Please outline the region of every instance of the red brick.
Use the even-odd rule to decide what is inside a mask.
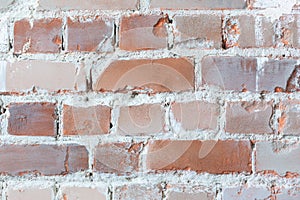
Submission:
[[[164,24],[168,23],[168,18],[163,16],[157,15],[144,16],[140,15],[133,15],[127,16],[122,18],[120,28],[120,49],[131,51],[142,50],[154,49],[167,48],[167,30]]]
[[[293,60],[289,59],[290,60],[269,60],[263,64],[262,68],[261,69],[257,71],[258,86],[258,90],[262,90],[273,91],[275,87],[280,87],[285,89],[287,87],[287,83],[295,67],[296,61],[297,60]]]
[[[186,130],[203,129],[216,130],[219,112],[219,106],[215,104],[199,101],[192,101],[194,102],[182,103],[174,103],[172,106],[172,110],[176,120],[180,123],[181,123],[182,128]]]
[[[9,6],[11,3],[12,5],[13,0],[0,0],[0,8],[5,8]]]
[[[264,134],[273,132],[270,126],[270,119],[272,115],[272,107],[270,103],[262,102],[242,102],[240,103],[228,103],[226,110],[226,124],[225,131],[231,133],[243,133]]]
[[[143,146],[141,143],[112,143],[108,144],[102,144],[97,146],[95,151],[94,170],[100,172],[105,173],[109,173],[126,174],[138,171],[139,167],[139,156]]]
[[[281,37],[279,42],[280,44],[288,47],[300,48],[300,39],[299,27],[300,15],[296,14],[298,15],[284,15],[280,18],[281,26]]]
[[[57,117],[55,113],[55,104],[49,103],[16,103],[9,105],[9,109],[10,115],[8,119],[8,133],[12,135],[21,135],[26,136],[24,135],[35,136],[56,136],[56,125],[55,121]]]
[[[225,188],[223,192],[223,196],[222,200],[237,200],[246,199],[269,199],[269,198],[271,195],[271,190],[270,192],[267,188],[261,187],[249,187],[243,186],[245,187],[239,187]]]
[[[27,19],[23,19],[15,23],[14,30],[14,52],[18,54],[23,53],[57,53],[60,51],[62,44],[62,19],[46,19],[34,20],[32,27]]]
[[[63,112],[63,132],[65,136],[72,135],[96,135],[105,134],[109,132],[110,126],[110,118],[111,110],[108,106],[104,106],[80,107],[76,107],[72,106],[64,105]]]
[[[250,142],[246,141],[211,141],[173,141],[167,140],[165,141],[151,141],[149,144],[149,149],[147,153],[147,168],[151,170],[191,170],[199,172],[206,172],[214,174],[232,173],[239,172],[251,172],[251,149]]]
[[[75,65],[70,63],[55,62],[36,60],[29,61],[21,61],[7,64],[0,66],[0,76],[3,81],[0,84],[0,90],[7,91],[23,91],[32,90],[33,86],[39,89],[47,90],[48,92],[57,91],[62,89],[71,90],[85,90],[86,88],[85,72],[81,69],[78,69],[78,73]]]
[[[207,56],[202,61],[202,80],[203,84],[214,85],[227,90],[240,90],[244,87],[251,91],[256,91],[256,74],[257,62],[255,58],[235,57],[227,57],[211,56]]]
[[[224,33],[223,37],[224,43],[225,48],[229,48],[235,46],[243,48],[260,47],[272,47],[274,44],[273,37],[275,34],[273,25],[267,18],[263,17],[258,17],[243,15],[231,17],[225,21]],[[259,21],[257,28],[255,24],[255,20]]]
[[[203,15],[185,16],[175,16],[176,28],[176,34],[175,38],[176,46],[182,47],[195,48],[221,48],[222,43],[221,28],[221,16],[214,15],[210,15],[202,14]]]
[[[122,135],[151,135],[159,133],[164,132],[164,111],[161,105],[159,104],[144,104],[144,105],[124,107],[121,107],[118,122],[118,133]]]
[[[160,200],[162,199],[162,195],[161,186],[157,185],[134,184],[133,184],[130,185],[118,186],[115,190],[113,197],[114,200],[133,200],[131,199],[138,200],[143,200],[147,199],[156,200]]]
[[[152,0],[151,3],[151,8],[172,9],[242,9],[246,7],[246,2],[243,0],[227,0],[223,1],[219,0],[205,0],[201,1],[193,0],[185,0],[187,1],[175,0],[171,1],[165,0]]]
[[[192,63],[188,60],[183,58],[163,58],[165,59],[151,60],[120,60],[112,62],[99,78],[96,77],[97,81],[94,85],[94,90],[100,90],[100,89],[116,91],[123,89],[129,86],[134,87],[141,87],[147,89],[151,89],[155,92],[177,91],[194,90],[194,67]]]
[[[88,159],[87,150],[82,146],[65,146],[43,145],[5,145],[0,147],[0,157],[1,161],[0,168],[0,172],[3,174],[14,175],[22,175],[30,173],[46,175],[57,175],[76,172],[82,170],[88,169]]]
[[[107,198],[107,189],[96,187],[98,188],[80,187],[63,187],[62,190],[62,195],[64,200],[82,200],[86,199],[91,200],[106,200]]]
[[[81,22],[79,18],[73,19],[68,18],[67,24],[68,26],[68,51],[84,51],[86,52],[95,51],[99,52],[104,51],[111,51],[113,48],[112,39],[113,41],[113,24],[112,20],[108,19],[104,19],[104,20],[99,17],[95,17],[95,19],[91,20],[82,21]]]
[[[7,199],[12,200],[21,200],[19,199],[26,200],[37,200],[41,199],[46,200],[52,200],[54,197],[54,193],[52,189],[50,188],[41,189],[37,188],[26,188],[22,189],[9,189],[7,193]]]
[[[65,1],[58,0],[54,0],[50,1],[46,0],[40,0],[39,2],[40,8],[45,9],[54,9],[71,10],[75,9],[86,10],[104,10],[111,9],[115,10],[118,9],[122,10],[129,9],[136,9],[137,4],[137,0],[125,0],[127,1],[121,0],[108,1],[106,0],[96,0],[98,1],[92,0],[84,0],[86,1],[78,0],[63,0]]]
[[[272,142],[258,142],[256,145],[256,172],[273,172],[277,173],[281,175],[286,175],[287,172],[294,173],[300,173],[299,167],[300,163],[299,154],[300,156],[300,149],[299,144],[296,143],[292,144],[288,144],[282,141],[276,141]]]
[[[300,135],[300,129],[299,125],[300,121],[300,102],[296,101],[287,101],[289,102],[284,102],[282,106],[284,108],[282,111],[282,115],[280,121],[281,119],[282,124],[279,124],[283,127],[279,127],[283,130],[279,130],[285,135]]]

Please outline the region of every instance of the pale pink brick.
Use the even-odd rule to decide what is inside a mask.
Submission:
[[[284,102],[282,106],[283,108],[282,113],[282,117],[280,118],[280,122],[283,124],[280,124],[283,134],[288,135],[300,135],[300,126],[299,128],[300,120],[300,102],[296,101],[291,101],[287,102]]]
[[[176,121],[178,121],[185,130],[204,129],[215,130],[217,127],[218,118],[219,114],[219,106],[216,104],[200,101],[192,101],[194,102],[182,103],[174,103],[172,106],[172,110],[175,117]]]
[[[223,196],[222,200],[248,200],[265,199],[269,199],[269,198],[271,195],[271,191],[264,187],[249,187],[249,188],[245,186],[246,187],[241,187],[225,188],[223,192]]]
[[[119,115],[118,124],[118,133],[122,135],[151,135],[163,132],[164,126],[164,112],[163,107],[159,104],[144,104],[144,105],[124,107],[121,107]]]
[[[47,200],[52,200],[54,197],[54,193],[52,189],[50,188],[43,189],[35,188],[26,188],[22,189],[9,189],[7,193],[7,200],[42,200],[40,199]]]
[[[272,107],[270,103],[262,102],[239,102],[237,103],[228,103],[226,110],[226,124],[225,131],[231,133],[235,133],[264,134],[273,132],[270,126],[270,121],[272,114]]]
[[[22,61],[6,64],[0,65],[0,76],[2,80],[0,83],[0,91],[23,91],[28,90],[33,88],[33,86],[50,91],[57,91],[63,89],[76,91],[77,90],[86,90],[85,81],[85,74],[83,69],[78,69],[80,70],[78,73],[75,65],[71,63],[56,62],[36,60],[29,61]]]
[[[107,196],[108,192],[107,189],[103,188],[98,188],[100,187],[95,188],[85,187],[63,187],[62,190],[62,194],[63,198],[60,200],[100,200],[104,200],[108,199]]]
[[[75,9],[84,10],[96,10],[119,9],[123,10],[128,9],[136,9],[137,4],[137,0],[87,0],[81,1],[83,0],[50,0],[52,1],[46,0],[40,0],[39,3],[41,9],[50,9],[48,10],[54,9],[71,10]]]
[[[276,142],[258,142],[256,145],[256,171],[259,172],[264,172],[264,171],[277,173],[281,175],[285,175],[287,172],[296,173],[300,173],[299,164],[300,166],[300,149],[299,144],[285,144],[284,142],[278,141],[279,142],[274,141]]]
[[[181,200],[185,199],[192,200],[200,200],[198,199],[205,200],[213,200],[214,198],[215,197],[211,194],[206,192],[192,192],[194,193],[188,192],[181,192],[173,191],[168,194],[166,199],[169,200]]]
[[[201,1],[195,0],[189,0],[185,1],[179,0],[171,0],[173,1],[165,0],[152,0],[151,2],[151,6],[152,8],[171,9],[241,9],[246,7],[246,1],[242,0],[227,0],[223,1],[219,0],[205,0]]]

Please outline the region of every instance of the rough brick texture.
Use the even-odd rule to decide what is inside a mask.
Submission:
[[[0,84],[0,91],[9,91],[18,92],[23,91],[30,90],[34,87],[36,89],[47,90],[51,92],[61,90],[73,90],[73,91],[86,89],[85,73],[83,69],[77,69],[75,65],[71,63],[57,62],[46,61],[38,60],[34,60],[30,61],[22,61],[11,63],[3,63],[0,68],[2,73],[0,75],[2,80]]]
[[[165,123],[164,122],[164,111],[161,105],[157,104],[153,104],[151,105],[142,105],[138,106],[122,107],[120,110],[120,115],[118,121],[118,125],[119,125],[118,129],[120,134],[123,135],[151,135],[163,132]]]
[[[12,135],[17,135],[40,136],[56,136],[56,125],[55,121],[57,118],[55,111],[55,104],[49,103],[26,103],[24,104],[20,103],[15,104],[11,104],[9,107],[10,116],[8,120],[8,133]]]
[[[193,170],[199,172],[205,172],[218,174],[236,172],[251,172],[251,150],[250,143],[246,141],[242,141],[238,142],[234,141],[152,141],[150,144],[147,159],[147,168],[153,170]]]
[[[127,174],[138,171],[139,169],[139,156],[143,146],[141,143],[115,143],[111,144],[102,144],[97,146],[95,152],[95,154],[94,167],[96,171],[107,173]]]
[[[20,53],[58,53],[62,46],[62,19],[47,19],[35,20],[31,26],[30,22],[26,19],[15,22],[14,31],[14,52],[19,54]]]
[[[178,200],[233,200],[237,199],[300,200],[299,138],[300,132],[300,0],[27,0],[0,0],[0,199],[11,200],[27,199],[86,200]]]
[[[122,18],[120,28],[120,48],[126,50],[132,51],[139,50],[166,48],[167,46],[167,30],[164,23],[168,23],[168,19],[162,16],[158,16],[150,15],[152,16],[131,15],[133,16],[124,17]]]
[[[0,157],[2,161],[0,166],[0,170],[1,174],[15,175],[14,176],[27,174],[56,175],[71,173],[87,169],[88,163],[87,150],[82,146],[65,146],[43,145],[7,145],[1,146],[0,153]]]
[[[92,51],[111,51],[113,47],[113,24],[112,20],[106,19],[103,20],[99,17],[94,17],[97,18],[92,20],[82,22],[78,19],[72,19],[68,18],[67,27],[68,25],[68,51],[83,51],[87,52]]]
[[[95,135],[106,134],[109,132],[111,115],[111,109],[106,106],[99,106],[83,107],[79,107],[64,105],[63,114],[63,121],[64,125],[63,128],[63,132],[65,136],[76,135]]]
[[[94,86],[96,91],[102,89],[116,91],[130,87],[135,88],[135,87],[147,89],[151,91],[157,92],[178,91],[190,90],[194,89],[194,74],[193,67],[192,63],[188,60],[183,58],[178,59],[174,58],[165,58],[167,59],[151,60],[120,60],[112,62],[104,72],[97,79],[97,81]]]

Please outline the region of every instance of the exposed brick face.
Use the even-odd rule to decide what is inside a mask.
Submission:
[[[54,195],[54,193],[52,189],[50,188],[43,189],[35,188],[27,188],[25,189],[18,189],[20,190],[9,189],[7,194],[7,198],[11,200],[17,200],[21,199],[23,200],[42,199],[49,200],[53,199]]]
[[[137,172],[139,169],[139,156],[143,146],[141,143],[114,143],[110,144],[106,144],[98,145],[95,151],[94,170],[100,172],[106,173],[129,174],[133,172]]]
[[[257,172],[267,172],[276,173],[280,175],[286,175],[286,173],[300,173],[300,171],[298,167],[299,165],[299,160],[294,158],[297,158],[299,154],[300,149],[298,144],[286,144],[280,141],[276,142],[276,141],[272,143],[270,142],[258,142],[256,145],[256,168]]]
[[[6,145],[0,147],[0,157],[2,161],[0,167],[0,171],[2,174],[15,175],[13,176],[28,174],[55,175],[77,172],[77,171],[86,170],[88,166],[87,150],[81,146],[65,146],[43,145]]]
[[[147,167],[151,170],[191,170],[199,172],[206,172],[216,174],[240,172],[251,172],[251,150],[250,143],[246,141],[238,141],[240,142],[232,141],[152,141],[149,145],[149,149],[147,157]]]
[[[94,90],[100,90],[100,89],[116,91],[123,89],[129,86],[135,88],[135,87],[147,89],[156,92],[181,91],[194,89],[194,68],[191,61],[183,58],[175,59],[177,58],[164,58],[166,59],[150,60],[120,60],[112,62],[104,72],[99,76],[101,77],[96,77],[97,80],[94,85]]]
[[[282,114],[279,120],[281,123],[280,125],[282,126],[280,130],[281,131],[286,135],[299,135],[300,133],[300,129],[299,125],[300,121],[300,102],[296,101],[287,101],[289,102],[284,102],[282,105]]]
[[[175,38],[176,46],[182,47],[186,47],[194,49],[195,48],[221,48],[222,44],[221,31],[221,17],[216,15],[197,15],[193,16],[176,16],[174,20],[175,20],[176,24],[176,30],[177,32]]]
[[[201,1],[189,0],[184,2],[180,0],[169,1],[165,0],[161,1],[162,0],[152,0],[151,3],[151,7],[155,8],[172,9],[241,9],[246,7],[246,2],[242,0],[225,1],[215,0],[207,0]]]
[[[183,103],[174,103],[172,106],[172,110],[175,118],[181,125],[183,129],[188,130],[202,129],[215,130],[217,129],[217,124],[219,112],[218,105],[210,103],[198,101],[193,101],[195,102]]]
[[[111,115],[111,110],[109,107],[105,106],[78,107],[66,105],[64,105],[63,114],[64,116],[63,121],[64,123],[63,132],[65,136],[76,135],[95,135],[106,134],[109,132]]]
[[[148,16],[136,15],[131,15],[133,16],[123,17],[121,21],[120,32],[120,48],[126,50],[130,51],[143,50],[153,49],[166,48],[167,46],[167,30],[165,26],[168,20],[164,16],[156,15],[158,16],[152,15]]]
[[[5,81],[0,83],[0,90],[7,91],[20,92],[30,90],[34,87],[37,89],[46,90],[50,92],[54,91],[63,90],[70,90],[74,91],[79,90],[81,91],[86,89],[85,73],[83,69],[78,69],[78,73],[75,65],[71,63],[57,62],[46,61],[38,60],[33,60],[31,61],[21,61],[12,63],[8,63],[2,66],[3,73],[1,75],[0,73],[1,79]]]
[[[8,133],[12,135],[43,136],[56,136],[56,125],[55,121],[57,117],[55,113],[55,104],[49,103],[26,103],[24,104],[20,103],[15,104],[11,104],[9,107],[10,116],[8,122]]]
[[[84,10],[88,10],[103,9],[101,10],[114,9],[119,10],[119,9],[123,10],[128,9],[135,9],[137,5],[137,0],[125,0],[127,1],[122,0],[118,0],[110,1],[108,4],[108,1],[104,0],[96,0],[98,1],[90,0],[83,1],[79,0],[63,0],[65,1],[55,0],[51,1],[45,0],[41,0],[40,2],[39,0],[40,8],[43,9],[57,9],[70,10],[75,9]]]
[[[98,200],[106,200],[107,198],[107,194],[106,196],[107,190],[106,192],[104,188],[97,188],[79,187],[63,187],[62,189],[62,193],[63,199],[75,199],[82,200],[80,199]]]
[[[157,104],[153,104],[149,105],[144,105],[136,106],[122,107],[120,110],[120,115],[118,121],[118,132],[122,135],[151,135],[163,132],[165,123],[164,122],[164,111],[161,105]]]
[[[61,48],[62,42],[62,19],[48,19],[34,20],[32,27],[28,19],[23,19],[15,23],[14,30],[14,52],[18,54],[23,53],[58,53]]]
[[[96,17],[96,19],[92,19],[92,21],[88,21],[80,22],[80,18],[74,19],[69,18],[67,23],[68,27],[68,51],[83,51],[87,52],[94,51],[111,51],[113,48],[113,24],[112,20],[108,19],[101,19],[100,17]]]
[[[270,103],[260,102],[253,102],[251,103],[245,102],[241,103],[231,103],[227,105],[226,112],[226,124],[225,131],[231,133],[246,133],[261,134],[272,133],[272,130],[270,126],[270,119],[272,115],[272,107]]]

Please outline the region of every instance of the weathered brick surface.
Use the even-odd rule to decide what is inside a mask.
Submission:
[[[289,135],[299,135],[300,133],[300,129],[299,125],[300,121],[300,102],[296,101],[288,101],[283,103],[282,104],[282,113],[280,119],[279,117],[280,127],[280,131],[284,133],[282,134]]]
[[[64,124],[63,128],[63,132],[65,136],[76,135],[95,135],[106,134],[109,132],[111,115],[111,110],[108,106],[79,107],[64,105],[63,114],[63,122]]]
[[[100,89],[116,91],[123,89],[127,87],[140,87],[145,89],[149,89],[155,92],[178,91],[190,90],[194,89],[194,67],[190,61],[186,59],[182,58],[164,58],[166,59],[150,60],[120,60],[112,62],[104,72],[97,78],[96,76],[96,81],[94,85],[94,90],[100,90]]]
[[[168,19],[166,17],[158,15],[143,16],[141,15],[132,15],[127,17],[127,16],[122,18],[120,28],[120,48],[126,50],[130,51],[143,50],[153,49],[166,48],[167,46],[167,30],[164,24],[168,23]]]
[[[17,103],[15,104],[11,104],[9,107],[10,116],[8,120],[8,133],[12,135],[35,136],[56,136],[56,123],[55,121],[57,118],[55,111],[55,104],[49,103]]]
[[[161,200],[162,193],[161,188],[159,185],[146,185],[136,184],[132,184],[130,185],[118,186],[115,191],[115,193],[113,197],[113,200],[129,200],[134,199],[139,200],[150,199],[157,200]]]
[[[231,133],[244,133],[263,134],[272,133],[272,130],[270,126],[270,121],[272,114],[272,107],[270,103],[262,102],[244,102],[240,103],[228,103],[226,110],[226,124],[225,131]]]
[[[67,199],[67,200],[71,199],[70,200],[74,199],[79,200],[87,199],[92,200],[106,200],[107,198],[107,191],[103,188],[98,188],[100,187],[95,188],[83,187],[64,187],[63,186],[62,191],[63,200]]]
[[[86,52],[95,51],[99,52],[104,51],[112,51],[113,47],[113,24],[112,20],[108,19],[102,19],[98,16],[96,16],[95,19],[92,19],[81,22],[79,18],[72,19],[68,18],[67,24],[68,28],[68,51],[81,51]]]
[[[183,103],[174,103],[172,106],[172,110],[175,118],[181,125],[183,129],[188,130],[202,129],[215,130],[217,129],[217,125],[219,113],[219,109],[217,104],[214,104],[205,102],[197,101],[193,101],[195,102]]]
[[[161,105],[157,104],[150,104],[146,105],[147,104],[144,105],[124,107],[120,108],[120,112],[118,122],[118,130],[119,134],[124,135],[151,135],[163,132],[165,123],[164,122],[164,111]]]
[[[164,0],[152,0],[151,3],[151,7],[155,8],[170,9],[242,9],[246,7],[246,2],[242,0],[225,1],[215,0],[206,0],[202,1],[192,0],[185,1],[177,0],[170,1]]]
[[[58,175],[62,174],[71,173],[87,169],[88,167],[88,163],[87,150],[82,146],[66,146],[44,145],[5,145],[0,147],[0,160],[1,158],[0,170],[1,174],[5,174],[17,176],[27,174]]]
[[[62,20],[54,18],[55,19],[46,19],[34,20],[32,27],[28,19],[24,19],[16,22],[14,28],[14,52],[18,54],[23,53],[57,53],[60,51],[62,44]]]
[[[192,16],[176,16],[174,20],[176,24],[176,33],[175,38],[176,46],[181,47],[185,47],[194,49],[197,48],[221,48],[222,44],[221,31],[222,33],[221,26],[221,16],[215,15],[196,15]]]
[[[300,48],[300,41],[299,37],[300,37],[299,29],[300,19],[300,15],[284,15],[280,18],[281,24],[281,34],[280,43],[285,46],[290,47]]]
[[[168,140],[164,141],[151,141],[149,144],[149,149],[147,155],[147,168],[150,170],[193,170],[199,172],[206,172],[216,174],[243,172],[251,172],[251,151],[250,142],[246,141],[190,141],[175,141]]]
[[[97,146],[95,151],[94,170],[98,172],[106,173],[127,174],[139,171],[139,156],[143,146],[141,143],[109,143],[107,144],[101,144]]]
[[[57,0],[50,1],[46,0],[42,0],[38,2],[42,10],[43,9],[57,9],[70,10],[74,9],[85,10],[93,10],[97,9],[101,10],[114,9],[120,10],[119,9],[123,10],[128,9],[135,9],[137,5],[137,0],[125,0],[127,1],[121,0],[115,0],[111,1],[103,0],[96,0],[98,1],[92,0],[87,0],[83,1],[79,0],[63,0],[65,1]]]
[[[264,187],[247,187],[244,186],[240,187],[225,188],[223,192],[223,200],[232,200],[249,199],[268,199],[271,195],[271,191]]]
[[[1,66],[1,70],[0,76],[2,80],[0,84],[0,91],[11,91],[16,92],[28,90],[32,89],[34,87],[38,89],[48,90],[49,92],[61,90],[72,90],[74,91],[79,90],[81,91],[86,89],[86,82],[85,73],[83,69],[78,69],[78,73],[75,65],[71,63],[58,62],[54,62],[38,60],[33,60],[29,61],[22,61],[5,64]]]
[[[297,159],[299,155],[300,147],[299,149],[299,144],[285,144],[284,142],[278,141],[279,142],[274,141],[276,142],[258,142],[256,145],[256,168],[257,172],[273,172],[277,173],[281,175],[285,175],[287,172],[296,173],[300,174],[299,165],[299,159]]]
[[[19,199],[26,200],[35,200],[42,199],[49,200],[53,199],[54,195],[52,188],[41,189],[37,188],[25,188],[23,189],[17,189],[19,190],[13,189],[9,189],[7,193],[7,199],[12,200],[21,200]]]

